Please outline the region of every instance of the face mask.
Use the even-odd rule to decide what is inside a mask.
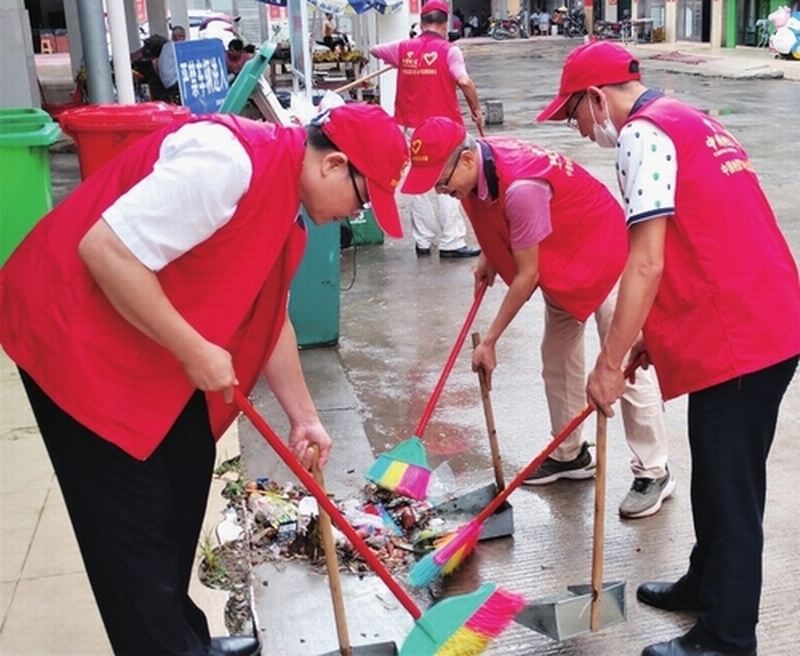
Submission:
[[[597,123],[594,114],[592,101],[589,99],[590,112],[593,122],[593,135],[596,143],[603,148],[615,148],[618,137],[618,133],[616,128],[611,121],[607,118],[602,126]]]

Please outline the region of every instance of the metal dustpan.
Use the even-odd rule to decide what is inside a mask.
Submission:
[[[566,592],[530,602],[514,621],[555,640],[562,641],[591,631],[595,632],[626,620],[625,593],[625,582],[602,583],[603,561],[606,469],[606,416],[598,409],[596,442],[597,464],[595,487],[595,503],[592,558],[592,580],[590,585],[569,585]]]
[[[442,515],[456,515],[460,524],[466,523],[464,517],[472,518],[480,513],[497,495],[501,491],[495,483],[491,483],[479,488],[465,493],[453,499],[434,505],[433,510]],[[507,500],[486,521],[483,525],[479,539],[481,541],[514,535],[514,527],[513,508]]]
[[[489,440],[495,478],[495,482],[463,494],[455,498],[436,505],[434,509],[441,514],[461,513],[474,516],[480,513],[505,487],[502,465],[490,396],[483,370],[479,370],[478,373],[482,402]],[[514,535],[513,506],[506,500],[486,521],[483,525],[479,539],[480,541]],[[480,342],[480,333],[472,332],[473,350]]]
[[[590,632],[592,589],[590,585],[576,585],[567,587],[567,592],[538,599],[528,603],[521,613],[515,618],[516,622],[560,642]],[[626,620],[625,596],[625,581],[604,583],[601,595],[600,628],[605,628]]]

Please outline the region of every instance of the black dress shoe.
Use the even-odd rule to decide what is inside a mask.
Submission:
[[[260,653],[260,645],[257,639],[251,636],[227,636],[212,638],[209,650],[209,656],[258,656]]]
[[[662,582],[647,582],[640,585],[637,590],[637,599],[645,604],[668,611],[695,611],[703,610],[698,595],[690,589],[685,576],[674,583]]]
[[[439,253],[440,258],[465,258],[480,256],[481,250],[478,248],[472,248],[468,246],[464,246],[460,248],[452,250],[440,250]]]
[[[417,245],[415,245],[415,251],[417,256],[426,256],[431,254],[431,249],[430,247],[424,248]]]
[[[706,648],[688,639],[687,636],[682,636],[669,641],[650,645],[644,649],[641,656],[756,656],[756,650],[745,652],[738,652],[720,651]]]

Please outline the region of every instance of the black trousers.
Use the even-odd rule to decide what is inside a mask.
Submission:
[[[195,393],[155,453],[142,463],[81,425],[57,406],[23,370],[22,379],[61,488],[94,595],[115,655],[124,656],[206,656],[210,638],[206,617],[187,595],[214,466],[215,445],[209,424],[204,393]],[[102,412],[102,399],[97,400],[98,412]]]
[[[780,403],[797,367],[799,358],[795,357],[765,369],[689,395],[688,428],[692,460],[691,497],[696,543],[691,553],[688,580],[696,589],[707,611],[701,613],[690,634],[703,644],[721,651],[748,652],[756,647],[756,630],[762,584],[763,524],[766,490],[766,462],[774,436]]]

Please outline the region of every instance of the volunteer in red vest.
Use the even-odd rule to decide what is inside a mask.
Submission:
[[[614,317],[586,386],[589,402],[612,416],[611,406],[624,389],[622,370],[626,354],[632,347],[630,358],[645,355],[656,368],[665,400],[688,394],[688,431],[692,458],[691,493],[695,538],[687,572],[674,583],[654,582],[641,584],[636,595],[643,602],[662,609],[698,611],[697,623],[685,635],[644,648],[643,656],[754,655],[762,580],[763,520],[766,490],[766,461],[775,432],[780,403],[794,374],[800,351],[800,289],[796,264],[746,152],[721,123],[701,111],[642,85],[638,62],[625,48],[603,41],[576,48],[565,61],[557,97],[538,115],[538,120],[566,120],[602,147],[614,148],[628,231],[630,247]]]
[[[417,127],[427,118],[433,116],[445,116],[463,124],[457,90],[461,90],[468,104],[472,119],[477,126],[482,126],[483,115],[476,88],[466,69],[463,54],[457,46],[447,41],[448,4],[441,0],[430,0],[422,6],[420,19],[421,33],[418,37],[374,46],[370,50],[371,54],[397,69],[397,83],[395,101],[395,120],[410,131]],[[436,244],[440,258],[464,258],[478,256],[481,250],[466,245],[466,226],[457,202],[444,196],[437,197],[438,217],[428,196],[420,194],[411,198],[411,226],[415,244],[415,251],[418,256],[430,255],[432,245]]]
[[[287,314],[288,287],[306,244],[306,229],[299,214],[301,203],[317,226],[360,212],[370,202],[381,227],[394,237],[403,235],[393,194],[408,160],[406,140],[390,116],[378,107],[354,103],[320,114],[309,127],[283,127],[224,114],[189,118],[145,137],[95,172],[37,224],[0,271],[0,344],[19,370],[66,502],[98,606],[115,654],[245,655],[259,653],[258,641],[248,637],[211,638],[204,613],[189,598],[188,589],[215,458],[215,443],[238,413],[231,403],[234,385],[249,393],[262,372],[290,420],[289,446],[307,465],[309,445],[318,445],[323,465],[331,450],[331,439],[321,423],[301,372],[294,330]]]
[[[601,338],[606,334],[614,308],[617,281],[625,263],[627,245],[622,208],[602,183],[564,155],[510,138],[498,137],[471,139],[461,125],[445,117],[430,118],[411,135],[411,169],[402,191],[415,193],[429,189],[460,199],[483,250],[474,274],[476,287],[485,280],[493,284],[497,274],[509,287],[494,320],[473,355],[473,369],[484,369],[489,385],[496,365],[495,344],[537,287],[541,287],[545,303],[545,327],[541,348],[543,375],[553,434],[560,432],[585,406],[584,333],[585,322],[593,313]],[[635,481],[619,508],[622,517],[639,518],[655,514],[676,486],[667,466],[668,449],[659,389],[651,373],[639,372],[627,385],[622,404],[626,438],[633,455],[631,466]],[[562,479],[584,479],[594,476],[595,468],[589,447],[577,429],[525,482],[536,486]]]

